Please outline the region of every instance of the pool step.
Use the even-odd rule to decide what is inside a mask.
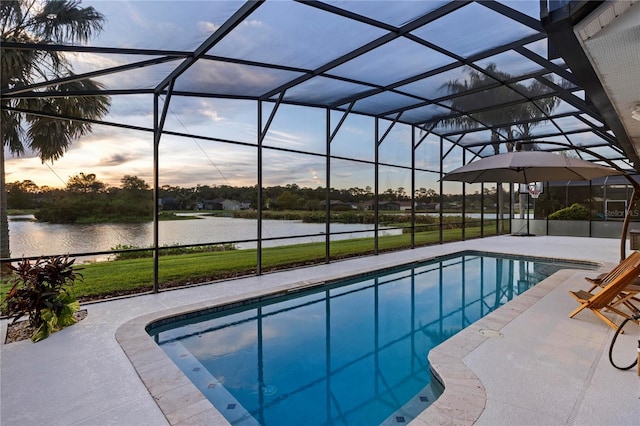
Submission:
[[[423,411],[429,407],[440,395],[442,391],[437,389],[437,386],[432,383],[430,383],[426,386],[404,405],[381,423],[381,426],[395,426],[407,424],[420,414]]]
[[[211,403],[229,422],[235,426],[259,426],[259,422],[225,389],[223,384],[218,381],[208,370],[205,366],[200,363],[178,340],[166,345],[161,346],[169,356],[200,391]]]

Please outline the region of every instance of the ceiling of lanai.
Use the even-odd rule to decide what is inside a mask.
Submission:
[[[109,19],[104,32],[86,46],[62,46],[4,43],[3,48],[60,50],[69,52],[70,61],[78,63],[76,79],[91,78],[105,84],[104,91],[77,95],[108,94],[114,99],[134,94],[151,94],[245,99],[326,108],[385,119],[387,128],[392,122],[410,124],[467,149],[467,160],[495,154],[496,138],[503,153],[517,141],[534,140],[537,149],[556,151],[570,150],[572,155],[596,162],[606,158],[622,168],[635,168],[640,150],[640,122],[631,118],[632,109],[640,103],[640,10],[637,0],[608,2],[549,2],[550,13],[546,12],[547,2],[531,1],[259,1],[255,2],[219,1],[116,2],[84,0],[81,6],[94,6]],[[4,98],[57,96],[52,87],[61,81],[45,81],[26,87],[12,87],[2,92]],[[570,29],[576,44],[562,43]],[[580,46],[582,58],[566,56]]]

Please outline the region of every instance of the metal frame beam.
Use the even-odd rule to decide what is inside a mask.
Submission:
[[[263,94],[262,99],[267,99],[275,94],[284,90],[300,84],[316,76],[323,74],[329,70],[358,57],[370,51],[402,36],[457,9],[469,3],[468,1],[452,2],[413,21],[398,28],[397,32],[389,33],[361,46],[354,50],[317,68],[310,73],[297,78],[289,82],[271,90]],[[322,3],[314,2],[309,2],[309,5],[318,7]]]
[[[261,5],[264,0],[251,0],[246,2],[228,19],[204,42],[194,51],[192,56],[186,59],[178,66],[160,83],[155,88],[156,93],[163,91],[171,82],[175,80],[194,64],[199,59],[203,56],[214,46],[236,27],[242,23],[246,19]]]
[[[31,92],[35,89],[40,89],[62,84],[73,82],[105,75],[117,73],[173,61],[179,59],[174,57],[164,57],[143,61],[123,65],[80,74],[75,74],[68,77],[45,81],[26,86],[22,86],[0,92],[1,96],[6,97],[12,97],[12,95]],[[69,96],[68,92],[59,92],[63,95]],[[78,92],[81,97],[84,92]],[[101,91],[100,94],[105,93]]]

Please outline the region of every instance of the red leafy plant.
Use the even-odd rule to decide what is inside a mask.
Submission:
[[[76,271],[82,268],[74,268],[75,259],[71,259],[67,256],[53,256],[40,258],[36,260],[23,259],[15,265],[8,265],[14,276],[10,281],[11,288],[1,303],[3,313],[14,322],[27,315],[30,325],[36,329],[30,340],[36,342],[46,338],[52,333],[75,323],[74,313],[79,310],[80,304],[70,291],[76,279],[83,277]]]

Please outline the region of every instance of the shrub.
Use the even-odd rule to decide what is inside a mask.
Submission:
[[[589,212],[587,208],[577,203],[574,203],[569,207],[562,209],[556,211],[548,216],[548,220],[589,220]]]
[[[226,244],[217,244],[201,246],[185,247],[173,247],[165,245],[160,248],[159,254],[160,256],[171,255],[188,254],[214,252],[236,250],[236,246],[231,243]],[[145,249],[140,249],[140,247],[132,245],[123,245],[119,244],[115,247],[111,247],[112,251],[126,250],[115,254],[115,260],[135,259],[144,258],[149,258],[153,257],[154,252],[152,247]],[[176,242],[174,245],[178,245]]]
[[[75,259],[69,260],[68,256],[56,256],[32,261],[27,259],[20,262],[16,266],[8,265],[15,277],[10,280],[11,288],[2,302],[2,310],[4,314],[15,322],[27,314],[30,325],[36,329],[31,339],[34,343],[46,338],[53,332],[75,323],[74,313],[80,309],[79,302],[70,294],[69,289],[77,278],[83,276],[74,270],[73,266]]]
[[[75,223],[79,217],[78,211],[73,205],[62,205],[50,204],[40,208],[40,209],[35,212],[35,216],[38,221],[56,223]]]

